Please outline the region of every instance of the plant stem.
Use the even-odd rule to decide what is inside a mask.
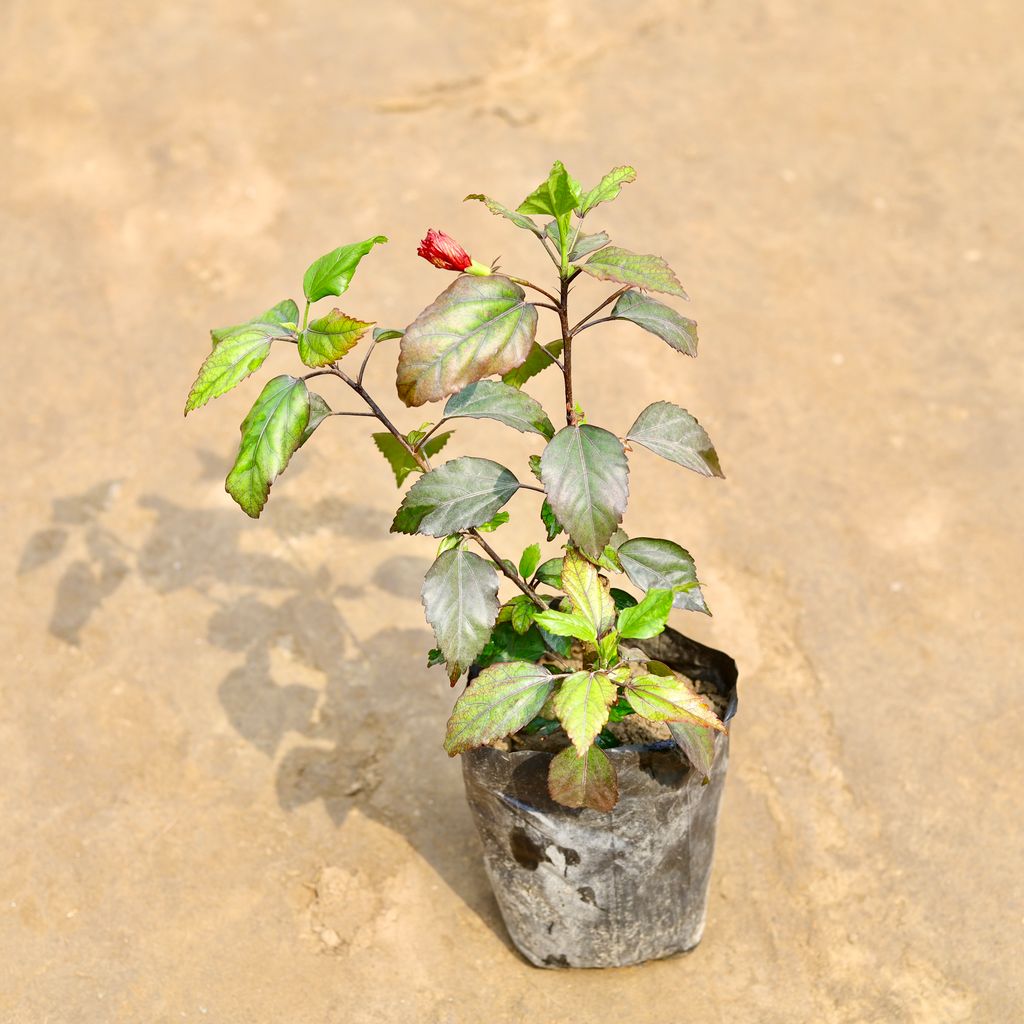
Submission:
[[[612,303],[623,294],[630,289],[630,286],[625,286],[615,292],[582,319],[573,327],[572,332],[574,335],[592,317]]]
[[[554,308],[557,312],[557,307],[558,299],[552,294],[546,290],[527,280],[509,275],[508,279],[514,283],[524,287],[530,288],[543,295],[556,305],[548,308]]]
[[[429,460],[412,446],[368,393],[360,382],[354,380],[333,363],[329,371],[339,377],[354,391],[363,399],[378,419],[412,457],[424,472],[428,472],[430,468]]]
[[[588,321],[580,326],[574,327],[573,335],[574,337],[583,331],[593,326],[603,323],[618,320],[619,318],[611,316],[608,316]]]
[[[448,422],[447,418],[443,417],[418,441],[414,447],[418,450],[422,449],[426,443],[430,438],[444,423]]]
[[[539,596],[521,576],[510,570],[498,554],[488,543],[476,528],[471,528],[466,532],[477,542],[493,561],[496,567],[509,579],[542,610],[546,611],[548,607]]]
[[[563,360],[562,367],[564,379],[564,385],[566,416],[567,425],[574,425],[576,418],[574,410],[574,405],[572,379],[572,333],[569,328],[568,321],[568,299],[569,277],[562,277],[560,285],[559,315],[561,325],[563,345]]]
[[[356,382],[361,386],[367,365],[371,356],[375,350],[378,343],[374,340],[371,339],[371,343],[361,364],[357,375]]]

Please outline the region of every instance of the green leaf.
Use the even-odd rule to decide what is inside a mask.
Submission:
[[[619,635],[617,631],[613,629],[599,638],[597,646],[598,650],[598,654],[602,665],[609,666],[615,663],[618,659],[618,649]]]
[[[502,375],[502,382],[516,388],[522,388],[527,381],[549,367],[555,365],[555,360],[549,357],[545,352],[557,358],[562,351],[564,344],[560,339],[542,346],[534,342],[525,361],[519,366]]]
[[[694,417],[685,410],[671,402],[661,401],[650,405],[641,412],[627,434],[627,440],[638,443],[668,460],[706,476],[723,477],[717,454],[707,434]]]
[[[260,315],[242,324],[210,330],[212,346],[215,347],[228,337],[257,325],[275,328],[275,334],[294,336],[295,332],[294,326],[299,314],[298,307],[292,299],[283,300]],[[285,328],[277,331],[276,328]]]
[[[372,332],[372,338],[374,342],[384,342],[390,340],[401,338],[405,333],[403,329],[385,328],[379,328],[375,327]]]
[[[241,425],[241,444],[234,465],[226,479],[225,489],[251,518],[258,518],[267,500],[272,483],[285,468],[294,452],[300,445],[310,417],[309,395],[304,381],[287,375],[281,375],[268,382]]]
[[[230,391],[260,367],[270,353],[272,340],[277,337],[294,337],[294,332],[284,327],[282,320],[297,314],[297,308],[292,300],[285,300],[253,320],[243,324],[210,331],[214,347],[202,365],[186,401],[185,414]]]
[[[349,316],[336,308],[328,314],[312,322],[298,338],[298,352],[301,360],[308,366],[316,368],[324,366],[342,358],[363,336],[372,323],[360,321]]]
[[[586,263],[580,264],[580,268],[591,276],[601,280],[615,282],[688,298],[675,274],[663,259],[657,256],[636,254],[616,246],[608,246],[594,253]]]
[[[629,320],[663,340],[675,350],[692,357],[696,357],[698,343],[696,322],[683,316],[667,305],[652,297],[631,289],[619,297],[612,309],[612,317]]]
[[[480,524],[477,528],[480,532],[494,532],[501,526],[506,524],[510,518],[508,511],[503,511],[498,513],[488,521]]]
[[[542,479],[550,506],[575,543],[587,554],[598,558],[622,519],[628,499],[628,466],[621,442],[607,430],[591,425],[581,425],[562,428],[549,443],[542,456]]]
[[[668,722],[668,727],[673,738],[695,769],[704,776],[705,781],[709,781],[715,753],[715,731],[691,721]]]
[[[596,643],[597,637],[593,624],[578,613],[567,613],[554,610],[550,610],[542,612],[537,612],[534,617],[534,621],[543,629],[556,636],[570,636],[591,643]]]
[[[444,749],[451,756],[517,732],[538,714],[553,686],[550,672],[543,666],[519,661],[497,664],[484,668],[458,699],[448,723]]]
[[[581,201],[580,185],[569,175],[561,161],[555,160],[548,179],[536,188],[517,208],[517,212],[525,214],[546,214],[559,218],[566,217],[574,211]]]
[[[299,448],[305,444],[325,418],[331,415],[332,411],[326,401],[317,393],[309,392],[309,418],[300,440]]]
[[[602,581],[595,566],[571,545],[563,560],[561,576],[561,587],[572,603],[575,611],[585,618],[593,627],[596,636],[604,635],[615,623],[615,608],[606,584]]]
[[[518,635],[509,621],[499,624],[495,627],[487,644],[476,660],[478,665],[485,667],[494,663],[520,660],[534,662],[547,652],[547,648],[540,631],[536,628],[532,628],[522,635]]]
[[[562,558],[553,558],[546,561],[537,568],[536,575],[538,582],[554,587],[561,587]]]
[[[362,258],[369,253],[376,244],[382,244],[388,241],[387,236],[379,235],[358,243],[339,247],[315,260],[306,271],[303,280],[303,288],[306,299],[310,302],[315,302],[329,295],[339,296],[346,291]]]
[[[438,547],[435,557],[438,557],[445,552],[462,545],[464,541],[463,534],[451,534],[442,539]]]
[[[495,374],[502,374],[519,366],[527,359],[536,334],[537,308],[526,301],[525,291],[501,275],[483,277],[461,275],[407,328],[400,347],[397,383],[399,395],[406,405],[417,406],[458,392],[470,383]]]
[[[540,456],[536,454],[531,454],[528,459],[530,470],[539,482],[541,481],[540,462]]]
[[[595,745],[590,747],[584,756],[580,757],[573,747],[567,747],[552,758],[549,768],[548,787],[551,798],[564,806],[576,808],[586,807],[601,812],[611,812],[618,799],[618,785],[614,767],[602,750]]]
[[[673,605],[673,592],[668,589],[655,589],[648,592],[637,605],[619,611],[617,627],[620,637],[641,639],[654,637],[661,633],[664,629]]]
[[[615,604],[617,610],[620,611],[625,608],[632,607],[638,603],[636,598],[627,592],[615,587],[610,588],[610,594]]]
[[[505,217],[518,227],[532,232],[539,238],[543,238],[543,231],[533,220],[515,211],[511,210],[492,199],[482,194],[471,194],[466,196],[464,201],[475,200],[482,202],[492,214]]]
[[[439,555],[424,577],[422,596],[427,621],[433,629],[438,646],[444,654],[453,681],[469,668],[488,640],[498,613],[498,575],[488,561],[463,548],[454,548]]]
[[[568,255],[569,262],[574,262],[608,244],[611,240],[606,232],[601,231],[596,233],[588,234],[580,232]],[[561,233],[557,221],[549,221],[545,228],[545,232],[552,241],[560,248],[561,244]],[[571,242],[573,232],[570,228],[569,237]]]
[[[539,513],[541,520],[545,527],[546,531],[546,539],[551,542],[559,533],[563,532],[563,528],[554,513],[548,500],[546,499],[542,502]]]
[[[620,696],[610,709],[609,722],[614,723],[621,721],[625,718],[635,713],[625,697]]]
[[[539,565],[541,556],[541,549],[539,543],[533,543],[526,547],[521,556],[519,563],[519,573],[525,580],[529,580]]]
[[[524,600],[516,603],[512,609],[511,622],[514,629],[518,634],[523,635],[528,631],[534,620],[537,609],[531,600],[524,596]]]
[[[695,565],[689,553],[679,545],[669,540],[641,537],[626,541],[619,548],[617,553],[626,575],[639,588],[645,591],[653,589],[670,589],[674,591],[674,607],[709,613],[698,584]]]
[[[444,410],[444,416],[449,419],[462,417],[494,419],[518,431],[536,433],[548,440],[554,435],[554,427],[539,402],[521,391],[502,382],[490,380],[481,380],[468,385],[448,400]]]
[[[427,652],[427,667],[430,668],[441,664],[445,664],[445,659],[442,651],[438,648],[433,648]]]
[[[461,457],[448,462],[426,474],[416,481],[406,494],[391,526],[391,533],[419,533],[438,537],[487,523],[519,488],[519,482],[509,470],[493,461],[471,457]]]
[[[615,168],[603,177],[597,186],[584,195],[579,208],[580,215],[584,216],[592,209],[601,203],[611,201],[618,197],[622,185],[636,180],[636,171],[630,166],[620,166]]]
[[[375,445],[388,461],[395,475],[396,485],[400,487],[411,472],[423,472],[419,465],[403,445],[389,432],[384,431],[371,434]],[[423,451],[429,458],[443,449],[453,432],[445,432],[433,437],[424,445]]]
[[[678,679],[649,674],[634,678],[625,684],[630,704],[638,715],[650,721],[685,721],[725,732],[725,728],[706,699],[692,692]]]
[[[609,707],[616,701],[617,687],[604,673],[581,671],[571,675],[562,682],[553,699],[554,709],[566,733],[580,756],[584,755],[609,718]]]

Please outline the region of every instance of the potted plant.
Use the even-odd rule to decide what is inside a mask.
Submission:
[[[304,369],[269,380],[242,423],[240,447],[225,488],[248,516],[259,517],[276,477],[329,417],[373,417],[384,429],[371,434],[400,487],[415,474],[391,525],[392,532],[439,538],[438,555],[425,576],[421,600],[437,641],[427,664],[444,665],[452,685],[468,679],[449,720],[443,748],[462,757],[467,794],[483,842],[486,866],[511,937],[529,961],[542,966],[605,966],[632,963],[691,949],[702,933],[718,806],[727,762],[725,724],[735,712],[736,665],[726,655],[689,640],[665,625],[673,607],[708,613],[692,558],[674,540],[627,536],[620,527],[628,499],[628,453],[636,444],[703,476],[722,476],[715,448],[693,415],[667,400],[643,408],[624,434],[589,422],[573,388],[574,347],[581,333],[607,321],[630,321],[683,355],[697,355],[696,324],[649,293],[688,297],[665,260],[617,247],[603,231],[583,231],[586,219],[636,177],[633,168],[617,167],[587,191],[556,161],[547,179],[514,210],[483,195],[468,196],[534,237],[556,270],[548,287],[477,262],[449,236],[431,229],[417,251],[432,264],[458,276],[405,330],[376,327],[337,308],[311,318],[312,304],[345,293],[360,263],[385,236],[339,247],[311,263],[303,278],[304,310],[288,298],[245,323],[212,331],[213,345],[187,398],[186,413],[227,392],[259,369],[275,343],[293,344]],[[439,459],[455,419],[489,418],[537,439],[537,452],[517,471],[486,457]],[[363,384],[367,363],[378,347],[397,344],[397,395],[410,408],[445,400],[441,416],[411,429],[399,428]],[[510,518],[504,508],[519,491],[536,492],[543,538],[558,547],[545,558],[540,543],[530,544],[514,562],[500,553],[493,535]],[[565,426],[557,427],[524,386],[545,371],[563,376]],[[572,284],[581,274],[612,285],[611,294],[581,318],[569,313]],[[330,378],[350,389],[363,407],[337,410],[314,387]],[[536,341],[541,315],[558,324],[556,341]],[[348,355],[361,344],[362,361]],[[503,576],[511,592],[499,597]]]

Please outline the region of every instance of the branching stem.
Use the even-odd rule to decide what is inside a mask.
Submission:
[[[526,595],[530,598],[539,609],[546,611],[548,607],[541,598],[519,574],[509,569],[503,560],[484,538],[477,528],[472,528],[465,532],[475,540],[488,555],[494,563],[496,567]]]

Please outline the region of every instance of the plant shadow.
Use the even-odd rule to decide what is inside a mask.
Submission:
[[[278,495],[273,517],[259,527],[269,533],[265,546],[253,545],[250,525],[235,508],[188,508],[158,493],[141,496],[137,504],[153,516],[147,533],[134,545],[106,523],[119,493],[118,481],[104,481],[82,493],[53,501],[50,522],[32,534],[22,553],[18,573],[56,572],[49,632],[67,644],[79,644],[84,630],[126,579],[133,575],[158,594],[186,591],[202,595],[212,607],[205,629],[210,644],[237,657],[237,663],[218,683],[218,698],[233,729],[276,766],[276,794],[284,812],[318,800],[338,826],[355,806],[367,817],[403,835],[460,899],[511,948],[481,864],[477,836],[464,801],[456,767],[439,746],[450,707],[447,683],[439,669],[427,674],[424,655],[433,642],[417,601],[427,562],[400,554],[382,562],[364,585],[337,581],[326,558],[312,565],[270,553],[318,524],[357,540],[380,540],[388,517],[378,508],[326,499],[312,509]],[[342,600],[374,601],[374,591],[411,599],[400,620],[417,626],[389,625],[361,641],[341,613]]]

